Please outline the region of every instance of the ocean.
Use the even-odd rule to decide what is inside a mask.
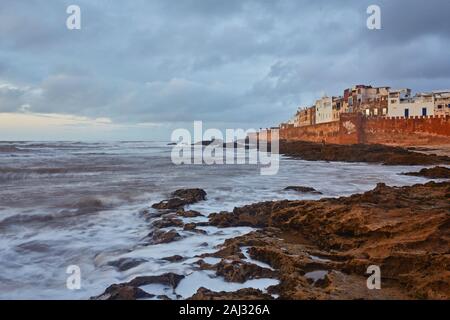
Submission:
[[[154,245],[145,244],[145,237],[152,231],[151,222],[159,219],[156,210],[150,208],[152,204],[167,198],[174,190],[182,188],[203,188],[207,193],[207,200],[186,207],[201,212],[204,216],[193,218],[183,218],[184,222],[205,222],[211,212],[231,211],[234,207],[264,201],[288,199],[314,199],[344,196],[373,189],[379,182],[399,186],[426,182],[423,178],[402,175],[398,173],[420,170],[420,166],[388,166],[373,164],[294,160],[282,156],[278,175],[262,176],[258,165],[174,165],[170,158],[172,147],[165,142],[0,142],[0,299],[86,299],[100,294],[111,284],[125,282],[142,275],[157,275],[170,272],[186,275],[175,291],[162,285],[151,285],[145,290],[154,294],[164,294],[172,298],[188,298],[201,287],[217,291],[232,291],[247,287],[264,289],[278,282],[273,279],[256,279],[242,284],[226,282],[211,272],[198,270],[195,264],[200,254],[215,252],[226,239],[253,231],[249,227],[219,229],[214,227],[198,227],[207,233],[201,234],[175,228],[184,237],[176,242]],[[81,271],[81,289],[72,291],[66,287],[67,269],[69,265],[78,265]],[[121,272],[110,263],[123,258],[141,259],[143,263]],[[319,190],[323,195],[302,194],[282,189],[292,185],[308,186]],[[177,262],[169,262],[161,258],[180,254],[185,260]],[[206,258],[210,263],[219,262],[212,258]]]

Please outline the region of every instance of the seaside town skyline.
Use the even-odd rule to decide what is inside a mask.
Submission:
[[[311,105],[307,106],[300,106],[294,116],[286,122],[280,124],[281,128],[308,126],[318,124],[339,121],[341,113],[354,113],[361,114],[368,117],[385,117],[389,118],[394,117],[406,119],[412,117],[450,116],[450,89],[444,90],[433,90],[429,92],[418,92],[414,94],[411,88],[392,88],[388,86],[376,87],[369,85],[360,84],[344,90],[342,95],[329,97],[325,94]]]

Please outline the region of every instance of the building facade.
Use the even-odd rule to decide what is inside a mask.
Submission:
[[[374,87],[366,85],[357,85],[352,88],[345,89],[344,91],[342,113],[361,113],[367,116],[382,116],[387,114],[388,102],[388,98],[390,87]]]
[[[316,124],[325,123],[333,121],[332,99],[333,98],[329,97],[326,96],[316,101],[315,106],[315,122]]]
[[[343,97],[341,96],[339,97],[333,97],[332,100],[332,121],[338,121],[340,118],[340,114],[343,113]]]
[[[388,117],[402,117],[406,118],[418,116],[429,116],[434,115],[435,104],[434,97],[433,93],[422,93],[415,96],[411,97],[411,89],[402,89],[400,90],[394,90],[389,93],[388,110]]]
[[[287,122],[284,126],[301,127],[339,121],[343,113],[347,113],[360,114],[366,117],[400,117],[404,118],[415,117],[444,116],[450,116],[450,90],[434,91],[430,93],[419,93],[414,96],[411,93],[411,89],[406,88],[400,89],[392,89],[389,87],[374,87],[366,85],[358,85],[344,90],[343,96],[335,97],[329,97],[325,96],[317,100],[313,106],[300,108],[292,119]]]
[[[315,107],[306,107],[298,110],[296,117],[297,115],[297,121],[295,125],[297,127],[301,127],[306,126],[313,125],[316,123],[315,116]]]
[[[450,90],[446,90],[448,91],[434,91],[433,94],[434,94],[435,106],[434,111],[435,115],[442,116],[449,116],[450,114]]]

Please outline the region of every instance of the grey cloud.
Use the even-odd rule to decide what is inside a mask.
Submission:
[[[26,88],[20,88],[7,85],[3,84],[5,85],[0,85],[0,112],[13,112],[19,110],[21,106],[25,103],[27,92]]]
[[[240,0],[220,1],[198,0],[167,1],[163,0],[118,2],[102,0],[78,0],[82,13],[82,30],[72,32],[65,29],[66,7],[71,1],[56,2],[41,0],[20,1],[4,0],[0,3],[0,82],[10,86],[0,89],[0,110],[11,112],[19,110],[23,104],[29,104],[33,112],[50,112],[110,118],[118,122],[171,122],[196,120],[252,123],[256,127],[275,124],[288,118],[299,105],[311,103],[320,93],[339,94],[343,88],[359,83],[371,83],[375,85],[410,86],[417,90],[450,87],[450,65],[446,54],[449,50],[450,21],[447,16],[450,3],[444,0],[416,1],[377,1],[382,10],[382,31],[370,31],[365,27],[366,9],[374,1],[366,0],[320,1],[286,0],[276,1]]]

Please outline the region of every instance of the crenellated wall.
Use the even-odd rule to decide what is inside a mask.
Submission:
[[[354,144],[358,143],[377,144],[406,145],[425,145],[450,144],[450,116],[445,116],[413,117],[406,119],[402,117],[389,118],[375,117],[365,117],[360,114],[342,114],[340,120],[333,122],[302,127],[285,127],[280,129],[280,139],[330,143],[341,144]]]
[[[411,117],[406,119],[402,117],[384,118],[369,118],[365,120],[364,129],[364,143],[373,143],[403,145],[425,145],[450,144],[450,116],[443,117],[433,116],[427,117]]]

